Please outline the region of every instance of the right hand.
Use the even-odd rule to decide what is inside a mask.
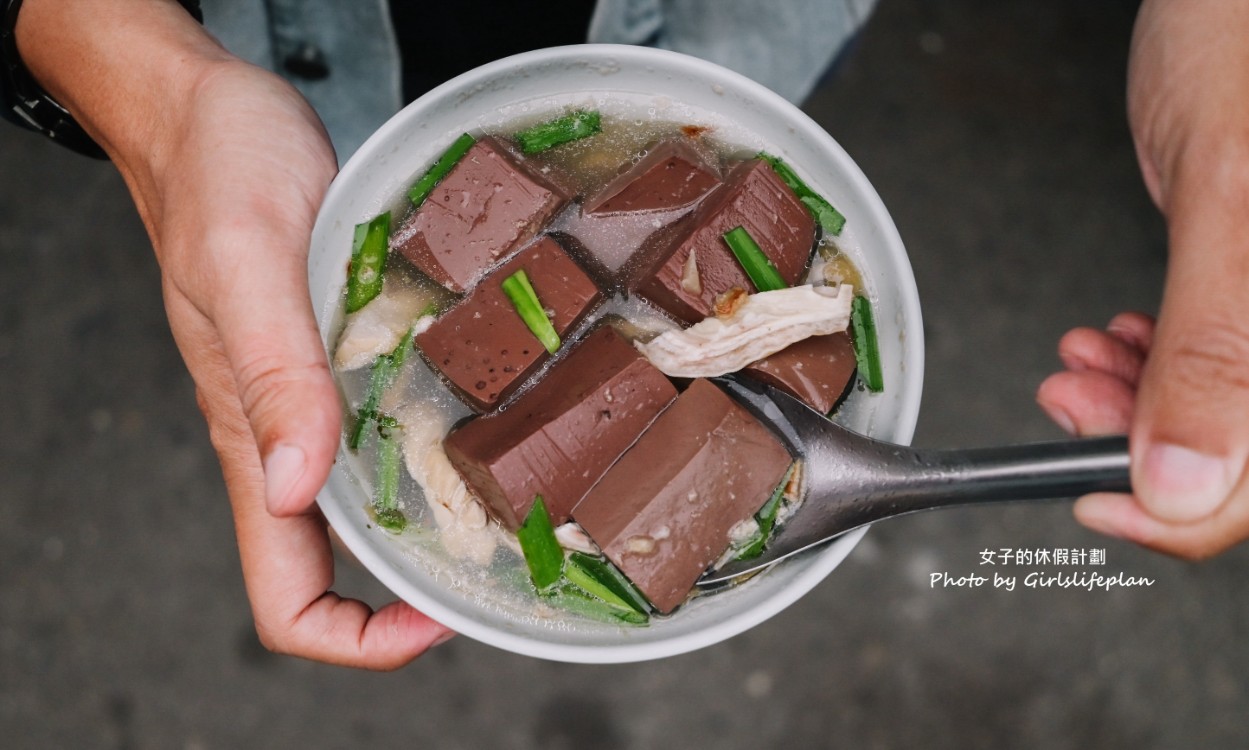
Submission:
[[[1037,400],[1060,424],[1079,435],[1129,432],[1133,494],[1093,494],[1077,501],[1076,517],[1093,529],[1187,559],[1209,558],[1249,538],[1249,294],[1249,241],[1245,229],[1249,191],[1249,55],[1243,41],[1249,32],[1249,7],[1220,0],[1148,0],[1142,4],[1134,32],[1128,86],[1129,117],[1146,188],[1167,219],[1169,263],[1158,320],[1137,314],[1118,315],[1104,332],[1081,328],[1066,334],[1058,346],[1066,369],[1042,383]]]

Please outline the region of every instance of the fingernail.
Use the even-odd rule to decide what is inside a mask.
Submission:
[[[1232,478],[1227,462],[1217,457],[1172,444],[1159,443],[1150,446],[1143,457],[1142,475],[1144,486],[1136,489],[1138,495],[1148,510],[1162,520],[1178,522],[1189,522],[1207,517],[1221,505],[1231,489]]]
[[[1069,353],[1060,352],[1059,357],[1066,369],[1073,372],[1080,372],[1090,369],[1087,362],[1082,358]]]
[[[1079,499],[1074,507],[1074,512],[1078,520],[1089,529],[1107,536],[1115,538],[1125,538],[1121,508],[1122,501],[1115,497],[1103,495],[1090,495]]]
[[[271,514],[280,514],[285,512],[289,496],[306,470],[306,455],[300,447],[288,444],[278,444],[264,459],[263,466],[265,477],[265,491],[267,508]]]
[[[1144,348],[1141,339],[1137,336],[1135,332],[1127,327],[1113,324],[1107,326],[1107,332],[1124,343],[1139,349]]]
[[[431,643],[430,648],[433,648],[441,645],[449,641],[456,636],[456,632],[452,631],[447,631],[441,635]]]
[[[1068,434],[1075,435],[1077,434],[1075,423],[1071,416],[1064,410],[1058,407],[1042,403],[1041,407],[1049,417],[1053,421]]]

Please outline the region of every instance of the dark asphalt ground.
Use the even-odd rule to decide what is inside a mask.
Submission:
[[[543,663],[458,638],[397,674],[368,675],[272,655],[258,646],[245,599],[222,480],[162,311],[157,269],[144,233],[116,172],[13,129],[0,132],[0,415],[0,746],[7,748],[340,748],[385,747],[619,750],[669,747],[758,748],[1245,748],[1249,658],[1237,639],[1249,629],[1244,547],[1202,564],[1179,562],[1086,532],[1071,519],[1068,504],[964,510],[904,518],[876,527],[842,567],[806,598],[763,626],[713,648],[659,662],[595,667]],[[1123,112],[1123,85],[1132,1],[885,0],[854,51],[807,106],[856,159],[889,206],[909,250],[924,306],[928,359],[917,445],[955,447],[1060,437],[1032,402],[1036,385],[1058,365],[1054,343],[1069,326],[1104,323],[1121,308],[1155,309],[1165,262],[1165,230],[1139,182]],[[1112,591],[929,588],[932,572],[985,573],[980,551],[999,548],[1104,550],[1105,566],[998,566],[999,573],[1094,572],[1149,577],[1153,586]],[[342,588],[378,603],[386,598],[364,574],[344,565]]]

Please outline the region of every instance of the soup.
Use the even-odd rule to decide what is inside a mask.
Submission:
[[[826,413],[843,397],[858,365],[869,388],[874,383],[864,311],[850,299],[862,281],[836,245],[841,217],[779,160],[720,141],[717,131],[685,122],[575,112],[521,131],[463,136],[412,186],[408,203],[358,228],[346,302],[348,315],[334,358],[350,408],[348,444],[376,468],[374,518],[390,532],[463,561],[455,576],[511,586],[519,603],[541,616],[606,617],[637,624],[670,613],[688,597],[700,572],[725,555],[750,555],[763,547],[769,530],[801,500],[800,460],[708,378],[733,373],[781,387]],[[857,352],[844,329],[858,310]]]

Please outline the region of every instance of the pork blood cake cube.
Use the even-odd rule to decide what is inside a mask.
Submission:
[[[715,298],[735,287],[751,292],[757,291],[722,237],[737,226],[744,227],[789,286],[798,281],[807,266],[816,240],[815,222],[810,213],[766,161],[755,159],[737,164],[726,177],[723,185],[710,194],[688,215],[647,237],[624,281],[625,286],[685,323],[696,323],[714,312]],[[687,273],[687,264],[692,253],[694,274]]]
[[[545,373],[540,381],[499,412],[472,420],[452,432],[443,444],[450,461],[505,528],[515,530],[530,510],[535,495],[541,495],[555,525],[567,522],[571,509],[678,394],[672,383],[609,325],[599,326]]]
[[[822,414],[828,414],[844,394],[857,366],[852,342],[846,331],[820,336],[815,336],[799,341],[780,351],[743,368],[742,374],[775,387],[795,397]]]
[[[487,271],[501,259],[531,240],[570,199],[565,191],[513,153],[497,138],[485,137],[476,142],[406,221],[392,239],[392,247],[433,280],[454,292],[465,292]]]
[[[416,335],[415,343],[429,363],[439,371],[466,403],[479,412],[490,411],[519,388],[550,356],[542,344],[527,326],[502,288],[503,281],[518,270],[524,269],[540,302],[550,315],[552,324],[561,339],[574,330],[603,299],[600,290],[554,239],[544,235],[480,281],[466,297],[444,313],[424,332]]]
[[[626,163],[618,175],[585,199],[579,212],[564,212],[555,231],[576,241],[567,246],[601,282],[605,289],[625,291],[621,282],[621,269],[632,265],[631,261],[645,241],[660,228],[670,225],[692,210],[701,199],[721,183],[719,169],[711,164],[692,144],[689,137],[677,136],[654,143],[636,164]]]
[[[583,208],[585,214],[605,215],[635,212],[669,211],[689,206],[720,183],[719,173],[683,138],[671,138],[655,144],[638,163],[626,170],[585,201]]]
[[[697,379],[672,403],[573,510],[573,517],[620,570],[626,574],[660,612],[669,613],[686,598],[700,574],[728,548],[730,529],[759,510],[783,478],[792,461],[788,451],[772,433],[741,406],[707,379]]]

